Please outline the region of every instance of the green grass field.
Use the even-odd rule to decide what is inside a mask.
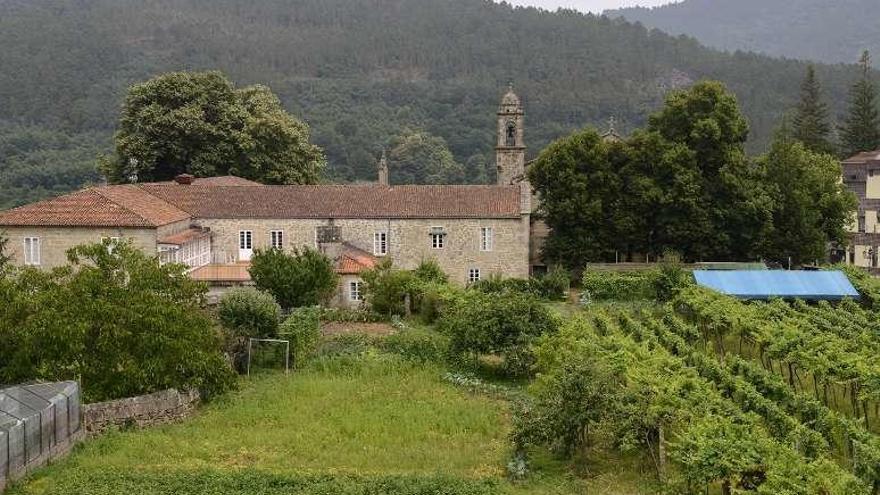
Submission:
[[[202,409],[197,417],[180,424],[139,431],[117,432],[85,443],[68,459],[37,472],[31,479],[14,487],[10,494],[80,494],[88,495],[152,493],[169,494],[391,493],[395,483],[404,483],[406,493],[601,493],[605,495],[652,493],[639,485],[637,471],[619,459],[573,470],[545,455],[537,455],[529,481],[515,485],[506,481],[506,465],[509,456],[507,404],[502,400],[469,393],[443,381],[441,368],[407,364],[385,354],[364,357],[323,361],[293,375],[269,374],[243,380],[239,391]]]

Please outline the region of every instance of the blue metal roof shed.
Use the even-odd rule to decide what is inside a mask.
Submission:
[[[737,298],[749,300],[765,300],[774,298],[810,300],[814,301],[825,300],[835,301],[847,298],[859,299],[860,295],[842,271],[721,271],[697,270],[693,272],[697,284]]]

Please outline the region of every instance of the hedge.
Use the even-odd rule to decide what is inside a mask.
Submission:
[[[44,495],[116,495],[122,493],[149,493],[153,495],[192,495],[215,494],[263,495],[483,495],[498,493],[498,483],[493,480],[474,480],[441,476],[403,476],[303,475],[278,475],[253,470],[232,472],[220,471],[134,471],[108,467],[99,471],[70,471],[71,475],[63,477],[45,485],[37,483],[40,493]],[[27,489],[28,485],[20,485],[9,491],[9,495],[25,495],[33,492]]]

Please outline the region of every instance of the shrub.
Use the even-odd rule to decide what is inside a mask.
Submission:
[[[584,271],[582,282],[582,288],[592,301],[632,301],[657,299],[655,282],[659,274],[658,270],[623,271],[589,270]]]
[[[373,347],[375,338],[367,334],[351,332],[353,333],[342,333],[330,336],[322,340],[318,346],[315,354],[323,358],[334,357],[357,357],[363,355],[369,349]]]
[[[472,284],[470,288],[486,293],[516,293],[530,295],[548,300],[564,300],[570,287],[569,273],[563,268],[554,268],[551,272],[545,275],[528,279],[508,278],[496,274]]]
[[[250,272],[257,288],[273,295],[282,308],[287,309],[317,305],[328,300],[337,290],[338,278],[331,260],[321,253],[313,249],[307,248],[301,251],[295,250],[291,255],[275,248],[265,251],[257,250],[252,258]]]
[[[449,347],[449,338],[435,331],[419,329],[407,329],[378,340],[378,347],[383,351],[399,355],[408,360],[419,363],[438,363],[444,361]]]
[[[832,267],[834,269],[843,271],[854,286],[862,296],[862,305],[870,309],[876,310],[880,310],[880,281],[865,270],[851,265],[839,264]]]
[[[450,337],[450,356],[470,355],[473,359],[481,355],[494,354],[504,357],[506,373],[513,376],[526,374],[530,369],[533,359],[530,346],[536,337],[546,333],[554,332],[558,326],[557,320],[545,306],[535,297],[521,294],[488,294],[469,290],[466,294],[456,299],[443,313],[439,321],[439,328]]]
[[[541,297],[551,300],[565,300],[571,284],[571,276],[567,269],[560,267],[555,267],[546,274],[530,280],[533,293]]]
[[[0,383],[17,383],[35,380],[56,381],[76,378],[82,383],[85,402],[101,401],[150,393],[170,388],[199,388],[208,398],[234,386],[234,374],[223,358],[220,335],[208,314],[202,308],[207,288],[189,278],[183,265],[161,265],[128,243],[122,241],[112,251],[102,244],[80,246],[68,251],[69,265],[49,272],[27,269],[14,276],[0,277],[0,364]]]
[[[457,287],[447,284],[429,283],[421,286],[421,292],[417,298],[418,312],[421,319],[425,324],[431,324],[435,323],[442,313],[456,298],[461,296],[464,291]]]
[[[239,494],[244,495],[377,495],[489,495],[499,493],[499,483],[492,479],[472,479],[439,475],[418,475],[404,474],[382,475],[326,474],[274,474],[256,470],[133,470],[115,467],[108,467],[90,472],[86,475],[64,477],[46,489],[46,495],[79,494],[148,493],[155,495]]]
[[[9,242],[9,238],[5,236],[5,232],[0,230],[0,276],[2,276],[7,270],[12,260],[11,255],[8,244]]]
[[[322,307],[320,319],[324,322],[357,323],[372,323],[384,321],[386,318],[382,315],[369,310],[363,309],[337,308]]]
[[[407,308],[406,304],[407,298],[412,305],[414,289],[421,284],[412,272],[394,269],[390,259],[385,259],[376,268],[363,273],[365,298],[367,302],[375,312],[385,315],[406,315],[411,308]]]
[[[283,338],[291,341],[292,367],[299,368],[316,352],[321,337],[320,324],[321,309],[317,307],[303,307],[293,311],[280,327],[279,335]]]
[[[655,295],[658,300],[666,302],[673,299],[684,289],[694,284],[693,273],[684,269],[677,263],[669,263],[665,262],[661,264],[660,269],[656,274],[653,281],[653,287]]]
[[[218,316],[222,325],[235,336],[248,338],[276,336],[281,316],[281,308],[271,295],[253,288],[238,288],[228,291],[220,300],[218,311]]]
[[[444,284],[448,283],[448,276],[440,267],[438,263],[434,260],[423,260],[413,273],[414,277],[422,282],[438,284]]]

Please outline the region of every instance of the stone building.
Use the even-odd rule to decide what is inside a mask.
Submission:
[[[291,250],[305,246],[320,249],[334,261],[342,282],[335,302],[341,305],[359,305],[362,298],[360,272],[375,266],[381,258],[390,258],[397,267],[411,270],[424,260],[435,260],[453,281],[464,285],[495,273],[509,277],[527,277],[538,257],[533,250],[542,240],[533,236],[531,188],[525,178],[524,113],[520,99],[510,90],[503,97],[498,113],[497,185],[464,185],[390,186],[387,161],[379,160],[377,183],[361,185],[267,186],[236,177],[197,178],[182,176],[171,182],[93,187],[60,197],[0,212],[0,230],[5,231],[15,264],[51,268],[66,263],[66,251],[76,245],[108,239],[125,239],[149,253],[156,253],[160,261],[186,264],[193,279],[205,281],[217,292],[226,287],[250,283],[249,262],[255,250],[273,248]]]
[[[850,225],[851,240],[849,245],[832,253],[836,261],[844,261],[848,264],[870,269],[880,269],[880,151],[875,151],[858,154],[842,162],[842,173],[844,184],[858,197],[859,205],[857,214],[853,219]]]

